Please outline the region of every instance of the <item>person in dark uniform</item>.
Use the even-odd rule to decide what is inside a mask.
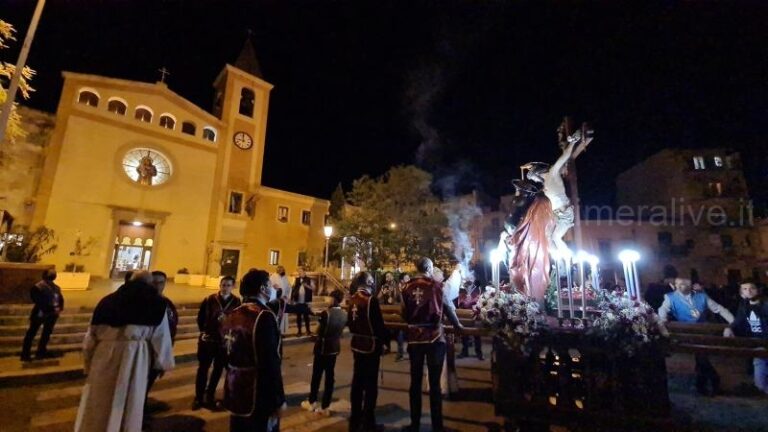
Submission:
[[[227,314],[241,305],[241,299],[231,293],[235,283],[234,277],[226,276],[221,279],[219,292],[206,297],[201,304],[197,318],[197,322],[200,333],[198,344],[197,356],[199,364],[196,377],[195,398],[192,405],[193,411],[203,406],[217,410],[221,408],[221,402],[215,400],[215,392],[225,364],[225,355],[220,334],[221,323]],[[213,368],[209,379],[207,374],[212,364]]]
[[[56,355],[47,351],[47,345],[54,327],[59,316],[64,307],[64,300],[59,286],[54,283],[57,276],[56,269],[48,269],[43,272],[42,280],[33,285],[29,292],[34,305],[30,314],[30,325],[23,341],[21,356],[21,361],[26,362],[31,361],[31,345],[41,325],[43,328],[36,353],[37,359],[55,357]]]
[[[279,430],[279,417],[286,404],[281,370],[280,337],[277,316],[267,304],[276,297],[276,291],[269,282],[269,275],[266,271],[252,269],[241,279],[240,292],[244,303],[226,316],[221,326],[221,335],[226,353],[227,365],[224,392],[224,406],[230,413],[230,432],[271,432]]]
[[[481,293],[479,288],[469,281],[464,287],[460,288],[459,292],[459,296],[454,302],[457,309],[472,310],[477,302]],[[481,337],[476,335],[472,337],[465,335],[461,337],[462,345],[462,349],[457,358],[464,358],[469,357],[469,352],[470,340],[472,343],[477,360],[484,360],[482,349]]]
[[[310,322],[310,318],[311,312],[309,306],[313,300],[314,285],[311,279],[307,276],[305,271],[301,270],[295,281],[290,297],[291,303],[297,310],[296,314],[298,331],[297,336],[302,336],[302,320],[304,321],[307,335],[311,337]]]
[[[410,369],[411,381],[409,393],[410,398],[411,424],[406,430],[413,432],[418,432],[420,427],[423,371],[425,360],[427,365],[429,385],[432,432],[443,432],[442,401],[440,378],[446,354],[446,343],[442,321],[444,314],[460,333],[463,328],[456,315],[453,304],[444,294],[442,283],[436,281],[432,278],[433,264],[429,258],[423,257],[416,262],[418,274],[407,284],[402,294],[403,300],[402,311],[403,319],[408,325],[407,331],[408,349],[411,365]]]
[[[314,356],[310,392],[308,399],[302,402],[301,406],[308,411],[312,411],[324,416],[330,416],[329,406],[331,402],[334,389],[335,366],[337,357],[340,351],[340,339],[343,331],[347,324],[347,313],[341,309],[340,304],[343,299],[344,295],[340,290],[335,290],[330,295],[332,302],[328,309],[319,314],[319,326],[313,352]],[[325,384],[321,406],[317,407],[318,394],[321,377],[325,374]]]
[[[387,343],[388,335],[381,312],[379,303],[374,293],[374,277],[368,272],[359,272],[354,278],[351,284],[351,289],[354,293],[348,301],[348,325],[352,334],[351,347],[354,358],[353,375],[350,394],[351,408],[349,427],[349,432],[370,432],[380,429],[375,420],[375,410],[378,392],[377,379],[381,356]]]

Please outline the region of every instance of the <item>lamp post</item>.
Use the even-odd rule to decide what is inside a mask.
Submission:
[[[500,250],[496,248],[490,251],[490,260],[492,267],[492,283],[495,288],[500,288],[500,271],[499,264],[502,259],[502,255]]]
[[[622,263],[627,287],[627,291],[630,297],[637,300],[642,300],[642,299],[639,287],[639,278],[637,271],[636,262],[640,259],[640,255],[637,251],[628,249],[620,252],[618,256],[619,259]]]
[[[329,252],[329,240],[333,233],[333,227],[329,225],[325,225],[327,226],[324,226],[324,233],[326,241],[325,244],[325,259],[324,266],[326,271],[328,270]]]

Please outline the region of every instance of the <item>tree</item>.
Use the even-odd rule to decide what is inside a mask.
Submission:
[[[40,226],[33,230],[25,226],[14,227],[12,232],[6,235],[5,240],[6,254],[6,258],[9,262],[36,263],[40,261],[44,255],[53,253],[57,248],[57,239],[53,230],[44,226]]]
[[[363,261],[369,270],[377,270],[386,266],[399,267],[403,264],[411,263],[420,256],[429,256],[438,264],[447,264],[451,259],[448,222],[441,208],[441,201],[431,192],[432,175],[413,166],[397,166],[378,178],[364,176],[354,181],[352,189],[346,196],[348,204],[336,222],[340,236],[347,237],[346,248],[339,252],[347,258],[357,257]]]
[[[336,221],[341,219],[341,215],[344,209],[346,202],[345,195],[341,183],[339,183],[334,191],[331,196],[330,201],[330,207],[329,211],[331,220]]]
[[[25,133],[21,126],[21,117],[18,112],[16,103],[14,102],[7,127],[6,135],[9,141],[13,141],[18,138],[23,137]],[[10,80],[16,69],[15,65],[0,61],[0,109],[6,101],[8,97],[6,88]],[[19,91],[24,99],[28,99],[34,90],[29,84],[29,82],[35,74],[34,70],[25,66],[23,69],[19,84]],[[4,48],[8,48],[7,42],[15,40],[15,30],[11,24],[0,19],[0,49]]]

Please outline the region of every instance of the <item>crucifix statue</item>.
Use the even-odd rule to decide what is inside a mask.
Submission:
[[[358,308],[356,304],[353,304],[351,311],[352,311],[352,320],[355,321],[357,320]]]

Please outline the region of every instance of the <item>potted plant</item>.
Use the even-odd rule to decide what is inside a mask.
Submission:
[[[193,274],[189,274],[189,279],[188,284],[192,286],[204,286],[207,275],[199,273],[191,273]]]
[[[189,270],[185,267],[180,269],[176,272],[176,273],[174,277],[174,282],[178,284],[188,284],[189,282]]]

